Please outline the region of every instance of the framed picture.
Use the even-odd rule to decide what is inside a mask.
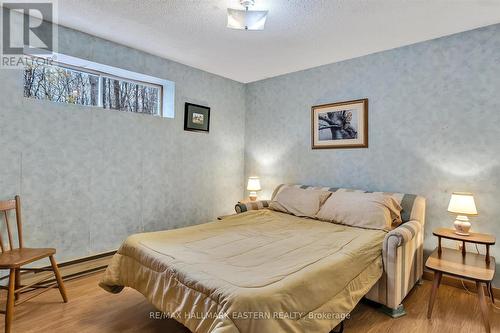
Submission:
[[[347,148],[368,148],[368,99],[359,99],[350,101],[313,106],[311,112],[311,123],[312,149]]]
[[[196,131],[209,132],[210,114],[210,108],[205,106],[189,103],[185,103],[184,129],[188,131]]]

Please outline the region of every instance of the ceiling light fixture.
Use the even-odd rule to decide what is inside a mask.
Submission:
[[[228,18],[227,23],[227,27],[232,29],[245,30],[263,30],[265,25],[266,20],[268,11],[252,11],[248,9],[255,4],[255,0],[240,0],[240,4],[245,8],[244,10],[227,8],[227,12]]]

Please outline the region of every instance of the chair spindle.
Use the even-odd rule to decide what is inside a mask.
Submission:
[[[17,224],[18,238],[18,242],[19,248],[23,248],[22,226],[21,213],[21,205],[20,198],[17,194],[15,197],[16,205],[16,218]]]
[[[0,244],[1,252],[3,253],[5,251],[2,238],[3,235],[0,233]]]
[[[7,229],[9,244],[9,249],[12,250],[13,250],[13,242],[12,235],[9,222],[8,217],[7,211],[4,211],[4,215]]]

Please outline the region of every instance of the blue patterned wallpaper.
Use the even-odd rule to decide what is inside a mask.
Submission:
[[[500,237],[500,24],[417,44],[247,84],[245,155],[246,175],[260,175],[263,188],[262,197],[269,197],[273,188],[280,183],[298,183],[414,193],[427,197],[427,220],[425,228],[425,248],[427,253],[438,244],[431,231],[438,226],[452,226],[454,217],[446,211],[452,191],[469,191],[474,193],[479,213],[472,221],[474,231],[493,233]],[[361,98],[369,98],[369,149],[315,150],[310,149],[310,108],[314,105]],[[500,258],[500,244],[493,247],[493,254]]]
[[[474,231],[497,233],[500,223],[499,189],[500,169],[500,24],[485,28],[244,85],[233,81],[73,30],[60,28],[59,52],[175,81],[176,85],[176,119],[160,119],[148,116],[26,99],[22,95],[22,72],[17,70],[0,70],[0,184],[2,199],[20,192],[23,200],[26,244],[30,246],[48,246],[57,248],[59,260],[71,259],[116,248],[127,235],[137,232],[159,230],[206,222],[218,215],[233,212],[234,203],[243,195],[246,175],[259,175],[262,179],[262,197],[269,197],[274,186],[283,182],[327,185],[423,194],[428,200],[425,247],[428,252],[437,244],[431,230],[438,226],[451,226],[454,217],[445,211],[452,191],[470,191],[475,193],[479,214],[472,222]],[[369,97],[369,149],[310,150],[310,106],[318,104]],[[185,101],[212,106],[210,135],[183,131],[183,106]],[[500,253],[498,244],[492,251],[498,257]]]
[[[4,199],[19,193],[23,202],[25,245],[32,247],[56,247],[58,260],[64,260],[116,249],[127,236],[136,232],[160,230],[207,222],[219,215],[231,213],[244,188],[244,85],[230,80],[69,29],[59,28],[59,52],[70,55],[174,81],[176,85],[175,105],[176,117],[172,119],[23,98],[23,73],[19,70],[0,69],[0,197]],[[211,106],[210,134],[183,131],[184,105],[185,101]]]

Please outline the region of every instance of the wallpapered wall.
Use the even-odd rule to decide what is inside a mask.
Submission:
[[[59,52],[73,56],[170,80],[176,82],[175,119],[171,119],[28,99],[23,97],[23,73],[19,70],[0,70],[0,196],[4,199],[19,193],[23,202],[25,245],[57,248],[59,260],[71,259],[117,248],[123,239],[132,233],[165,229],[206,222],[221,214],[232,213],[235,202],[240,199],[244,186],[244,85],[221,77],[68,29],[59,28]],[[185,101],[211,106],[210,134],[183,131],[184,105]]]
[[[264,190],[261,197],[269,197],[273,188],[280,183],[300,183],[314,185],[326,185],[421,194],[427,198],[427,220],[425,228],[425,248],[427,253],[436,246],[437,242],[431,231],[438,226],[451,226],[454,219],[446,210],[452,191],[469,191],[474,193],[479,213],[472,221],[474,231],[493,233],[499,237],[500,215],[500,63],[500,24],[484,28],[434,40],[248,84],[246,98],[246,175],[257,175],[261,177]],[[314,105],[360,98],[369,98],[369,149],[311,150],[310,145],[310,107]],[[493,254],[500,258],[500,244],[493,247]],[[500,286],[500,279],[497,273],[496,285]]]
[[[59,27],[59,52],[93,61],[171,80],[176,83],[175,120],[23,98],[22,70],[0,70],[0,186],[2,198],[22,194],[25,226],[25,243],[30,246],[48,246],[57,248],[59,261],[115,249],[127,235],[137,232],[174,228],[208,221],[220,214],[230,213],[244,191],[244,176],[260,175],[264,189],[261,197],[269,197],[273,188],[280,183],[302,183],[424,194],[428,201],[425,247],[428,253],[437,243],[431,232],[437,226],[451,226],[453,218],[445,211],[452,191],[470,191],[475,193],[480,215],[473,219],[473,230],[498,234],[500,161],[500,24],[485,28],[261,81],[245,85],[73,30]],[[310,150],[310,106],[358,98],[369,98],[369,149]],[[186,101],[211,106],[211,130],[209,135],[183,131],[183,106]],[[498,244],[492,254],[500,255]]]

